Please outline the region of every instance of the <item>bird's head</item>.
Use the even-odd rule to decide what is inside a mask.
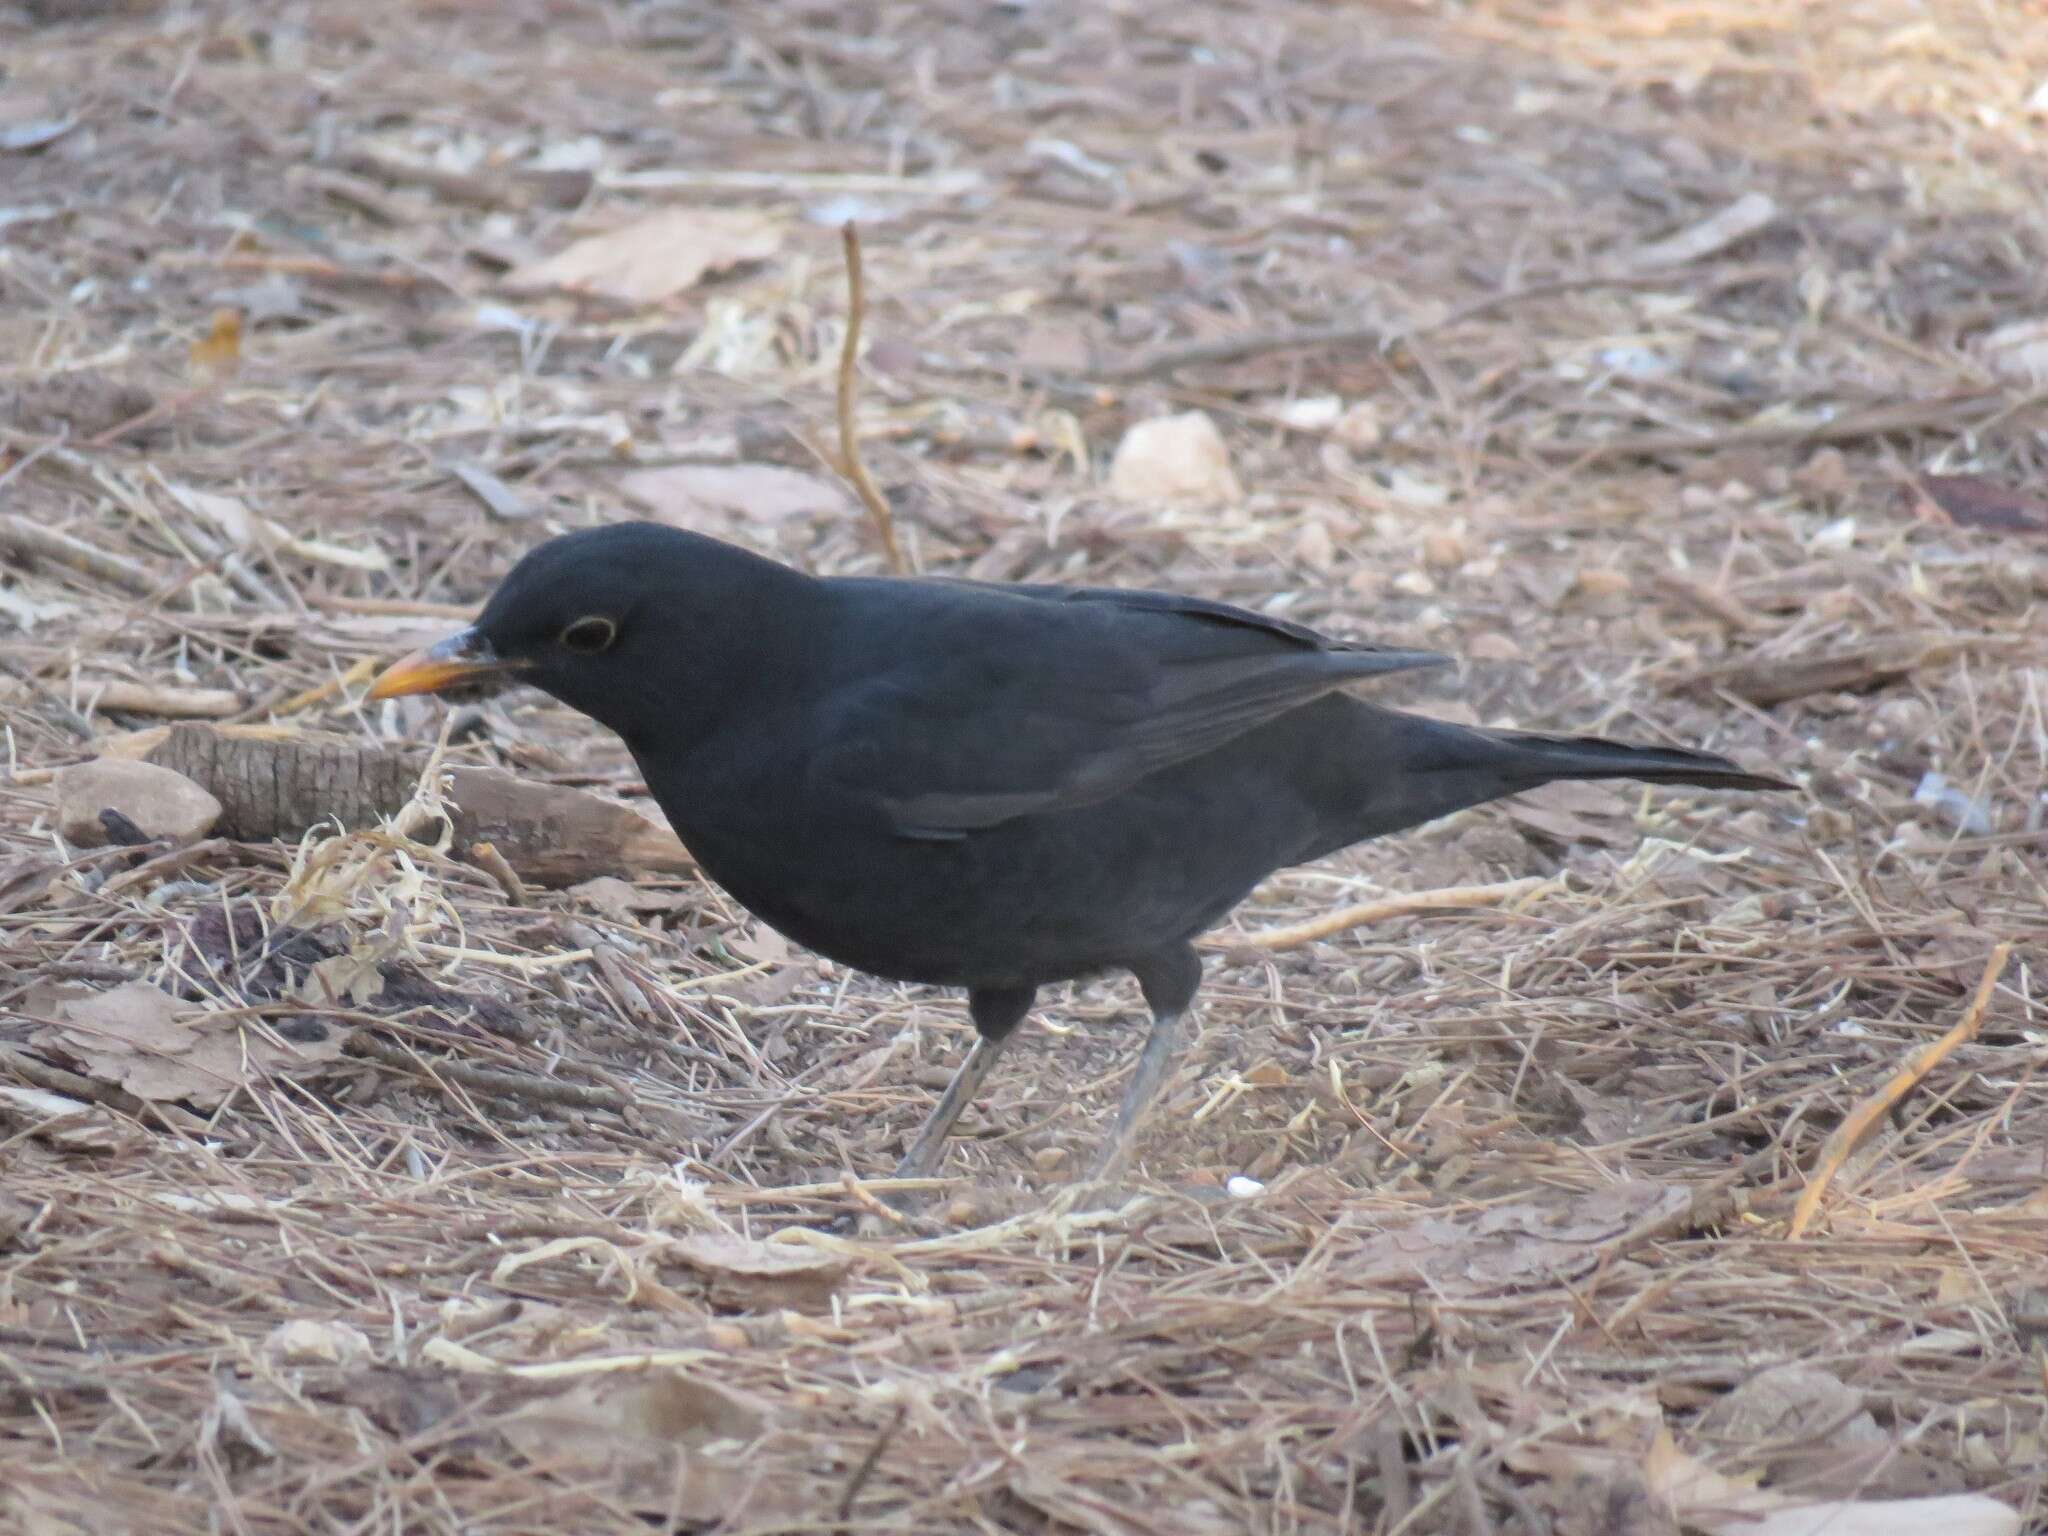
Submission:
[[[751,665],[748,634],[761,632],[763,605],[786,606],[791,588],[808,582],[798,573],[713,539],[656,524],[626,523],[561,535],[531,550],[504,578],[473,625],[393,664],[375,680],[367,696],[372,700],[518,682],[528,683],[616,731],[631,744],[662,739],[690,725],[745,687]]]

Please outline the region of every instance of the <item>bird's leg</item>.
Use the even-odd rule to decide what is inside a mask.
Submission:
[[[1002,1052],[1009,1036],[980,1036],[953,1075],[895,1171],[896,1178],[920,1178],[932,1176],[942,1158],[944,1145],[957,1119],[980,1088]]]
[[[970,1013],[979,1035],[974,1045],[952,1077],[895,1172],[898,1178],[928,1177],[936,1170],[952,1127],[983,1084],[1017,1025],[1023,1020],[1035,1000],[1036,988],[975,989],[969,993]]]
[[[1127,1087],[1113,1127],[1099,1153],[1089,1176],[1101,1181],[1120,1169],[1128,1153],[1131,1138],[1163,1081],[1178,1039],[1184,1014],[1179,1011],[1155,1015],[1135,1069]]]
[[[1164,1080],[1180,1035],[1181,1025],[1202,979],[1200,960],[1189,946],[1182,944],[1148,957],[1144,962],[1132,966],[1152,1015],[1151,1028],[1112,1128],[1091,1170],[1091,1177],[1099,1181],[1118,1171],[1128,1154],[1132,1137]]]

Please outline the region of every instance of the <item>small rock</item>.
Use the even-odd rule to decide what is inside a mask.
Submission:
[[[1611,568],[1594,567],[1581,570],[1576,577],[1576,589],[1585,596],[1599,598],[1626,595],[1631,589],[1631,581],[1626,572]]]
[[[1361,451],[1375,447],[1381,440],[1383,433],[1377,410],[1370,402],[1361,401],[1345,410],[1331,430],[1332,438],[1347,449]]]
[[[1423,541],[1423,557],[1426,565],[1436,570],[1453,570],[1463,565],[1469,553],[1465,539],[1456,531],[1442,530],[1428,535]]]
[[[264,1348],[275,1358],[285,1364],[302,1365],[350,1365],[369,1359],[373,1353],[370,1341],[364,1333],[347,1323],[309,1319],[294,1319],[278,1324],[266,1339]]]
[[[1341,419],[1344,408],[1342,398],[1332,395],[1266,401],[1263,406],[1275,417],[1289,426],[1301,431],[1323,431],[1333,428]]]
[[[150,837],[184,844],[208,835],[222,815],[222,805],[210,792],[180,773],[150,763],[106,758],[62,770],[55,779],[59,828],[65,839],[77,848],[103,847],[110,837],[102,812],[110,809]]]
[[[1831,496],[1840,494],[1849,488],[1851,478],[1845,455],[1838,449],[1831,446],[1821,448],[1811,455],[1792,478],[1799,487],[1816,495]]]
[[[2018,384],[2036,386],[2048,381],[2048,319],[2036,317],[2005,324],[1982,337],[1978,344],[1979,355],[1996,373]]]
[[[1463,648],[1466,655],[1475,660],[1495,662],[1513,662],[1523,660],[1523,651],[1507,634],[1496,632],[1484,632],[1473,637]]]
[[[1266,1187],[1262,1181],[1237,1173],[1228,1179],[1225,1187],[1230,1196],[1237,1199],[1249,1199],[1263,1193]]]
[[[1231,465],[1227,445],[1213,420],[1201,411],[1137,422],[1126,432],[1113,457],[1109,480],[1110,491],[1123,499],[1143,501],[1188,501],[1234,505],[1243,499],[1244,491]]]

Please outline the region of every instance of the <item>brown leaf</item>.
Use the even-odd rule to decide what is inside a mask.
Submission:
[[[673,1369],[643,1373],[608,1373],[554,1397],[531,1404],[502,1423],[501,1431],[516,1450],[539,1468],[578,1483],[595,1479],[639,1512],[657,1514],[694,1526],[730,1519],[749,1505],[755,1474],[749,1471],[743,1447],[765,1427],[761,1410],[702,1377]]]
[[[663,1257],[680,1261],[709,1280],[712,1304],[729,1309],[754,1311],[783,1307],[799,1310],[823,1310],[849,1268],[846,1258],[793,1244],[770,1243],[726,1233],[704,1232],[676,1238],[665,1247]]]
[[[59,1051],[76,1060],[83,1074],[153,1102],[184,1102],[202,1110],[216,1107],[245,1082],[274,1073],[332,1061],[341,1054],[345,1032],[328,1028],[321,1037],[279,1044],[235,1019],[216,1019],[143,982],[131,982],[109,991],[64,998],[54,1006],[59,1022],[37,1035],[37,1048]]]
[[[98,1154],[116,1152],[136,1134],[132,1123],[120,1120],[103,1107],[38,1088],[0,1083],[0,1131],[24,1131],[62,1151]]]
[[[836,519],[851,515],[852,502],[847,492],[837,484],[795,469],[766,464],[743,463],[731,465],[676,465],[632,471],[619,481],[620,490],[665,523],[706,532],[750,522],[774,524],[793,518]]]
[[[1924,475],[1916,482],[1926,498],[1921,510],[1957,526],[2008,532],[2048,534],[2048,499],[1977,475]]]
[[[1630,828],[1618,819],[1626,814],[1629,806],[1623,797],[1611,789],[1582,783],[1562,782],[1545,785],[1505,803],[1503,810],[1512,821],[1560,843],[1613,847],[1634,839]]]
[[[1431,1216],[1372,1236],[1347,1262],[1347,1272],[1361,1283],[1424,1284],[1458,1294],[1498,1292],[1523,1284],[1540,1284],[1590,1271],[1614,1246],[1650,1235],[1682,1218],[1691,1205],[1691,1193],[1680,1186],[1632,1181],[1549,1205],[1517,1204],[1454,1217]]]
[[[0,864],[0,916],[37,904],[52,881],[64,870],[60,862],[37,855],[24,855]]]
[[[1661,1429],[1643,1461],[1642,1476],[1651,1491],[1668,1504],[1683,1528],[1713,1536],[1912,1536],[1937,1531],[1946,1536],[2019,1536],[2020,1515],[1999,1501],[1975,1493],[1928,1498],[1811,1500],[1759,1488],[1716,1471],[1678,1449],[1667,1429]]]
[[[549,257],[517,267],[503,278],[506,286],[516,291],[561,289],[600,296],[635,305],[658,303],[694,286],[706,276],[774,255],[783,241],[784,225],[764,215],[744,210],[671,208],[582,240]]]
[[[522,521],[532,516],[537,509],[527,503],[511,486],[479,465],[468,461],[455,461],[448,465],[449,473],[476,497],[490,515],[502,521]]]
[[[682,892],[647,888],[634,885],[622,878],[607,875],[594,878],[568,887],[566,893],[606,916],[621,922],[631,921],[636,914],[673,912],[693,906],[692,897]]]

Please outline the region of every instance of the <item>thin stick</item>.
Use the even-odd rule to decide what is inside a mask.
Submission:
[[[1993,391],[1892,404],[1844,413],[1828,421],[1801,424],[1751,423],[1702,432],[1658,431],[1602,439],[1568,438],[1526,444],[1529,450],[1545,458],[1571,458],[1581,465],[1603,458],[1721,451],[1735,447],[1802,446],[1849,442],[1914,431],[1983,428],[1988,421],[2040,405],[2041,394],[2016,397]]]
[[[1856,1107],[1827,1139],[1795,1207],[1787,1234],[1792,1241],[1801,1238],[1812,1222],[1829,1185],[1865,1137],[1938,1064],[1962,1044],[1975,1038],[2011,951],[2011,943],[2002,941],[1993,949],[1977,987],[1959,1022],[1941,1038],[1921,1048],[1874,1094]]]
[[[470,859],[496,882],[514,906],[525,907],[531,905],[531,899],[522,881],[501,851],[488,841],[472,843],[468,851]]]
[[[908,1405],[899,1403],[890,1421],[880,1432],[861,1462],[853,1471],[838,1503],[836,1517],[841,1523],[849,1520],[854,1501],[873,1473],[888,1445],[901,1428],[907,1416]]]
[[[1122,361],[1093,361],[1084,376],[1103,383],[1129,383],[1168,375],[1187,367],[1242,361],[1280,351],[1351,346],[1396,346],[1412,338],[1440,331],[1531,299],[1566,295],[1588,289],[1656,287],[1670,283],[1670,273],[1591,274],[1545,282],[1484,296],[1422,325],[1363,323],[1256,332],[1211,340],[1163,346]]]
[[[443,1058],[429,1059],[413,1051],[359,1032],[348,1039],[347,1050],[354,1055],[368,1058],[382,1065],[421,1074],[444,1088],[448,1083],[486,1095],[502,1095],[530,1102],[623,1112],[631,1104],[627,1095],[609,1087],[576,1083],[523,1071],[509,1070]]]
[[[856,225],[850,220],[842,228],[849,292],[848,316],[838,373],[837,406],[841,472],[854,487],[878,531],[891,572],[901,575],[907,571],[895,538],[892,513],[860,458],[854,420],[857,385],[858,348],[865,306],[861,245]]]
[[[138,564],[12,514],[0,516],[0,553],[47,560],[110,583],[134,595],[147,596],[154,592],[157,582]]]
[[[1281,950],[1294,948],[1363,925],[1440,910],[1501,906],[1557,884],[1549,877],[1529,877],[1490,885],[1451,887],[1351,906],[1302,923],[1239,936],[1208,938],[1200,941],[1201,947],[1225,950],[1244,949]]]

